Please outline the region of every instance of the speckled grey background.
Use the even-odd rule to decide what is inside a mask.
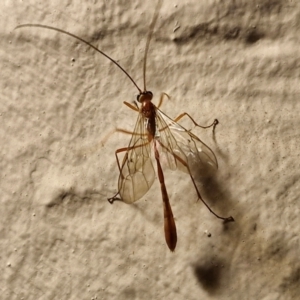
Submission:
[[[137,115],[121,103],[134,101],[137,91],[130,81],[107,59],[71,38],[55,32],[33,28],[13,30],[15,26],[24,23],[41,23],[65,29],[87,39],[117,60],[142,85],[142,59],[148,28],[154,12],[154,4],[140,1],[2,1],[0,5],[1,61],[0,83],[1,87],[0,117],[1,151],[0,173],[1,212],[0,289],[3,299],[272,299],[297,299],[300,292],[299,231],[299,143],[300,7],[296,1],[265,0],[261,1],[197,1],[164,1],[150,47],[147,74],[147,86],[155,95],[156,104],[161,91],[173,97],[161,109],[173,118],[185,110],[201,124],[208,124],[216,117],[219,121],[214,140],[211,131],[194,130],[215,152],[219,161],[219,171],[212,179],[196,182],[207,201],[219,214],[235,216],[236,222],[225,226],[209,212],[197,199],[188,175],[165,170],[166,182],[178,230],[178,243],[175,253],[171,253],[165,244],[163,233],[162,201],[158,183],[136,204],[108,203],[106,199],[116,193],[118,173],[114,153],[115,149],[127,146],[130,137],[122,134],[109,135],[118,126],[132,131]],[[183,122],[186,127],[192,128],[190,122]]]

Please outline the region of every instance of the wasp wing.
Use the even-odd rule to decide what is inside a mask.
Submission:
[[[156,120],[158,127],[158,136],[157,138],[161,145],[162,151],[161,150],[162,163],[167,165],[167,167],[173,170],[178,169],[189,174],[191,170],[195,170],[207,172],[211,170],[216,170],[218,166],[216,157],[212,150],[195,135],[190,131],[187,130],[182,126],[170,118],[157,108]]]
[[[123,202],[132,203],[143,197],[153,184],[155,177],[155,173],[151,157],[151,144],[148,140],[148,135],[146,131],[143,116],[139,114],[132,137],[122,162],[121,166],[121,170],[118,183],[119,193]]]

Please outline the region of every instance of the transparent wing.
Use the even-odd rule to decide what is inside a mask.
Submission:
[[[127,150],[121,165],[121,171],[118,183],[119,193],[123,201],[127,203],[132,203],[143,197],[153,184],[155,177],[155,173],[151,157],[151,144],[148,140],[148,136],[145,129],[144,120],[141,114],[139,114],[133,134]]]
[[[206,145],[195,135],[171,119],[157,108],[156,120],[157,118],[158,134],[157,138],[161,145],[161,158],[162,164],[166,164],[167,167],[173,170],[177,169],[189,173],[189,170],[195,170],[208,172],[211,170],[216,170],[218,166],[216,157],[212,150]],[[186,166],[188,165],[189,169]]]

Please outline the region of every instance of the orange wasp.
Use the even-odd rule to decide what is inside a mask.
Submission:
[[[189,174],[196,191],[198,198],[202,201],[212,214],[226,222],[230,222],[234,221],[233,217],[221,217],[214,212],[202,198],[198,189],[191,171],[192,166],[196,165],[203,170],[207,170],[210,168],[217,169],[218,165],[216,157],[212,150],[190,131],[186,129],[177,123],[182,117],[187,116],[197,126],[203,128],[215,127],[218,123],[216,119],[210,126],[199,126],[188,113],[183,113],[173,120],[166,115],[159,109],[165,96],[169,98],[166,93],[162,93],[157,107],[152,102],[153,94],[146,89],[146,67],[147,55],[152,35],[157,18],[159,9],[162,1],[158,1],[154,16],[151,23],[145,49],[144,57],[143,74],[144,88],[142,91],[136,83],[120,64],[99,49],[83,39],[73,34],[58,28],[39,24],[22,24],[15,28],[30,27],[38,27],[53,30],[70,36],[86,44],[106,57],[125,73],[139,91],[135,105],[125,102],[123,103],[139,113],[133,133],[122,129],[116,129],[116,131],[133,134],[128,147],[119,149],[115,152],[117,164],[120,172],[118,183],[118,192],[112,197],[107,200],[112,203],[118,199],[126,203],[132,203],[138,200],[145,195],[152,185],[155,178],[155,170],[153,165],[152,152],[153,151],[157,169],[157,173],[161,188],[164,212],[164,222],[165,240],[170,250],[174,252],[177,242],[177,234],[176,227],[164,179],[162,167],[162,163],[172,170],[178,169]],[[121,164],[117,154],[125,152],[122,162]]]

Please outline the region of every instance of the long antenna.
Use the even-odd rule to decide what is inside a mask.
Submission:
[[[144,59],[143,68],[143,75],[144,87],[144,91],[148,91],[146,89],[146,69],[147,57],[150,43],[153,33],[156,22],[158,18],[159,12],[162,4],[162,0],[158,0],[155,10],[155,12],[149,28],[149,32],[147,38],[145,49]]]
[[[123,67],[113,59],[106,54],[102,51],[90,43],[83,39],[71,33],[64,30],[58,28],[45,25],[37,24],[23,24],[18,26],[14,28],[17,29],[25,27],[36,27],[48,29],[52,30],[57,31],[70,36],[84,43],[92,48],[107,58],[123,71],[125,74],[132,82],[138,90],[141,94],[142,93],[141,89],[138,86],[133,79]]]

